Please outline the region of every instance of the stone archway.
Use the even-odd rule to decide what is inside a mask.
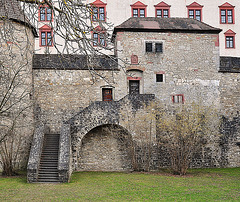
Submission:
[[[132,157],[133,153],[132,148],[132,138],[130,134],[125,129],[118,125],[106,124],[108,125],[102,125],[94,128],[90,131],[82,138],[81,145],[79,149],[78,163],[77,170],[92,171],[132,171]]]

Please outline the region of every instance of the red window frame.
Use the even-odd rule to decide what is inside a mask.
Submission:
[[[227,3],[222,4],[224,5],[219,6],[220,23],[221,24],[235,24],[235,19],[234,10],[235,6],[233,6],[230,4],[226,2]],[[225,22],[223,22],[223,18],[221,17],[225,16]],[[231,21],[229,23],[229,19],[230,15],[231,17]],[[223,15],[223,13],[221,12],[225,11],[225,15]],[[231,11],[231,15],[229,13],[227,12]]]
[[[163,18],[167,15],[164,15],[164,12],[167,11],[168,13],[167,18],[171,17],[170,16],[170,8],[171,6],[162,1],[163,2],[158,3],[160,4],[154,5],[155,9],[155,17],[160,17],[160,15],[158,15],[158,11],[161,11],[161,17]]]
[[[184,95],[182,94],[175,94],[177,95],[172,95],[172,102],[175,103],[180,103],[184,104],[185,99],[184,101]],[[178,102],[174,102],[176,101],[175,98],[175,97],[177,97]]]
[[[92,13],[92,17],[91,15],[92,21],[106,21],[106,6],[107,4],[102,2],[101,0],[97,0],[92,3],[90,4],[93,6]],[[100,11],[103,9],[103,12]]]
[[[53,45],[53,29],[47,25],[45,25],[39,29],[40,35],[39,46],[42,47],[52,47]],[[49,32],[51,37],[50,39],[51,41],[50,45],[48,41],[49,39],[48,37],[49,35]],[[45,33],[45,38],[44,42],[45,41],[43,45],[43,36]]]
[[[139,1],[131,5],[132,11],[132,17],[145,17],[147,16],[146,9],[147,5],[143,4],[143,3]],[[141,11],[144,11],[144,16],[141,16]],[[136,14],[133,12],[137,11],[137,16],[133,16]]]
[[[204,7],[196,2],[193,2],[193,3],[187,6],[188,12],[188,18],[192,18],[197,20],[202,21],[202,8]],[[197,14],[198,10],[200,13],[200,19],[198,19],[199,14],[198,16]],[[190,12],[194,12],[193,13],[193,17],[191,17],[192,15],[190,15]]]
[[[105,30],[104,30],[99,26],[97,26],[93,32],[92,30],[92,34],[93,46],[95,47],[99,46],[104,47],[106,47],[107,43],[106,42],[106,37],[104,37],[106,33]]]
[[[38,9],[38,17],[39,21],[44,22],[52,22],[53,20],[53,12],[51,8],[47,5],[40,5]],[[51,12],[51,18],[52,19],[48,20],[48,13],[49,15],[48,11],[50,10]],[[44,14],[44,19],[42,19],[42,15],[41,11],[44,10],[43,16]]]
[[[235,49],[235,37],[236,33],[234,32],[230,29],[224,33],[225,37],[225,48],[228,49]],[[232,46],[231,44],[232,42]]]

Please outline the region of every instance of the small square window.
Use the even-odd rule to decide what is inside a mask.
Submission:
[[[163,74],[156,74],[156,82],[163,82],[163,78],[164,78]]]
[[[184,103],[184,96],[181,94],[177,95],[173,95],[172,98],[173,103]]]
[[[146,45],[146,52],[152,52],[152,43],[147,42]]]

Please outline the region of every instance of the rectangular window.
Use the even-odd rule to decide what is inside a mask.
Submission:
[[[96,21],[97,21],[98,17],[98,8],[93,8],[92,13],[93,11],[93,19],[91,20]]]
[[[192,10],[188,10],[189,19],[190,18],[195,19],[199,21],[201,21],[201,10],[191,9]]]
[[[162,43],[155,43],[155,52],[159,52],[162,53],[163,52],[162,49]]]
[[[167,9],[164,9],[163,12],[163,16],[164,18],[168,18],[169,17],[169,13]]]
[[[52,21],[52,9],[47,6],[40,6],[39,9],[39,20],[42,21]]]
[[[227,10],[228,23],[233,23],[233,19],[232,10]]]
[[[145,17],[145,9],[140,9],[140,17]]]
[[[221,10],[221,23],[226,23],[226,10]]]
[[[146,43],[146,52],[152,52],[152,43]]]
[[[46,46],[46,33],[45,32],[41,32],[41,44],[42,46]]]
[[[156,74],[156,82],[163,82],[163,74]]]
[[[195,12],[195,16],[196,20],[201,21],[201,10],[196,10]]]
[[[93,46],[97,46],[98,44],[98,34],[97,33],[93,33]]]
[[[102,32],[98,33],[93,33],[93,46],[106,46],[106,43],[105,36],[104,32],[100,33]]]
[[[157,9],[156,14],[157,16],[155,17],[160,17],[161,19],[162,15],[162,9]]]
[[[52,19],[52,10],[49,8],[47,8],[47,21],[51,21]]]
[[[105,39],[103,34],[100,34],[99,37],[100,44],[101,46],[105,46]]]
[[[134,8],[133,7],[132,12],[133,17],[145,17],[145,9]]]
[[[233,9],[221,9],[220,11],[221,15],[220,22],[224,24],[233,24]]]
[[[52,33],[51,32],[47,32],[47,46],[52,46]]]
[[[193,18],[194,20],[194,10],[189,10],[189,18]]]
[[[112,89],[110,88],[103,88],[102,91],[102,95],[103,101],[112,101],[113,99],[112,93]]]
[[[184,96],[182,95],[173,95],[172,98],[173,103],[184,103]]]
[[[45,21],[45,7],[40,7],[40,21]]]
[[[226,36],[226,48],[234,48],[234,37],[232,36]]]
[[[44,31],[42,32],[41,33],[41,46],[52,46],[52,32],[50,31],[51,32]]]
[[[133,17],[138,17],[138,9],[133,9]]]
[[[163,44],[159,42],[146,42],[145,45],[145,51],[147,52],[162,53],[163,51]]]
[[[167,9],[157,9],[156,12],[156,17],[163,18],[161,17],[165,18],[168,18],[169,16],[169,10]]]
[[[105,11],[104,7],[100,7],[99,10],[99,20],[101,21],[105,21]]]

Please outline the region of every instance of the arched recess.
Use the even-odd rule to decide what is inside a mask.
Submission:
[[[132,137],[130,133],[125,129],[119,125],[111,124],[101,125],[96,127],[91,130],[82,138],[81,143],[78,149],[77,162],[77,166],[76,170],[87,171],[131,171],[133,168],[133,154],[134,154]]]

